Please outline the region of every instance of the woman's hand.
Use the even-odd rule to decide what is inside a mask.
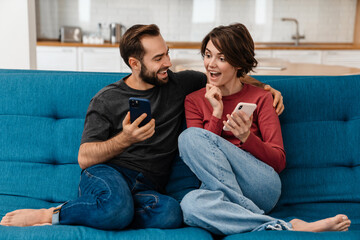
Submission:
[[[206,92],[205,97],[210,103],[213,108],[213,114],[211,114],[219,119],[223,118],[222,117],[223,109],[222,95],[221,90],[217,87],[211,84],[206,84]]]
[[[244,112],[240,110],[241,111],[233,112],[231,115],[227,114],[228,122],[224,121],[223,123],[234,135],[236,137],[243,143],[245,143],[248,138],[250,134],[250,130],[252,123],[253,119],[253,115],[249,118]]]

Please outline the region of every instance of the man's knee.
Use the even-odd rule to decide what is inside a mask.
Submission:
[[[131,223],[134,215],[134,205],[132,195],[128,187],[126,182],[118,171],[109,166],[101,164],[103,165],[96,165],[83,171],[79,189],[80,193],[80,197],[86,198],[86,203],[81,203],[86,205],[86,214],[83,215],[88,218],[83,220],[90,223],[86,224],[96,228],[105,229],[122,229]]]
[[[126,198],[121,201],[115,202],[114,201],[108,202],[99,202],[98,211],[96,211],[96,222],[98,228],[112,230],[118,230],[123,229],[129,225],[132,221],[134,216],[134,207],[132,198]]]
[[[135,228],[154,228],[171,229],[180,227],[182,224],[182,214],[181,210],[180,205],[175,199],[168,196],[163,195],[159,194],[159,195],[148,193],[142,193],[136,195],[137,201],[141,201],[142,205],[137,207],[135,220],[133,224]]]
[[[171,229],[174,228],[179,228],[182,224],[183,220],[181,208],[179,202],[174,199],[170,197],[168,197],[165,209],[165,211],[163,211],[164,217],[163,219],[166,220],[163,224],[163,228]]]

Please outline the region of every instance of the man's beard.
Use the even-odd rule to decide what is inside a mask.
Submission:
[[[152,72],[148,71],[148,70],[144,64],[144,63],[141,62],[141,70],[139,75],[142,80],[147,83],[153,85],[157,86],[161,86],[167,83],[168,79],[168,77],[164,78],[165,79],[160,79],[157,77],[157,73],[165,70],[161,70],[161,69],[157,72]]]

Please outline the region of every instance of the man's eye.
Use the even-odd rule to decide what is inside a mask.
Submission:
[[[225,61],[226,61],[224,57],[220,57],[220,61],[224,62]]]

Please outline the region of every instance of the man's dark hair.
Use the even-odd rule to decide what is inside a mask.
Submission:
[[[224,55],[227,62],[231,65],[236,68],[240,68],[237,72],[237,77],[241,77],[245,75],[250,72],[253,68],[257,66],[257,61],[254,56],[255,56],[254,49],[254,43],[252,38],[248,30],[244,25],[239,23],[235,23],[228,26],[220,26],[215,28],[209,33],[205,37],[202,42],[201,49],[201,53],[204,58],[207,43],[211,40],[215,47]]]
[[[133,57],[141,61],[142,61],[144,54],[145,56],[145,51],[141,43],[141,39],[145,36],[158,36],[160,35],[160,31],[157,25],[153,24],[149,25],[142,25],[138,24],[131,27],[125,32],[120,41],[120,52],[121,56],[126,64],[130,67],[129,63],[128,58]]]

